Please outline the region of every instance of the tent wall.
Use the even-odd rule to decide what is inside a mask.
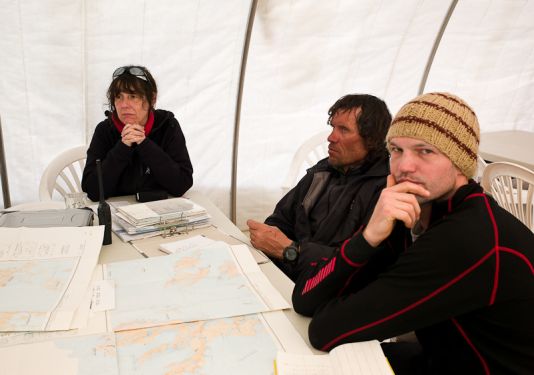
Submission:
[[[204,192],[229,216],[231,207],[230,200],[235,113],[241,58],[251,2],[239,0],[124,1],[0,0],[0,53],[3,71],[0,77],[0,105],[12,204],[38,199],[37,188],[42,171],[53,157],[67,148],[89,142],[96,124],[103,119],[106,102],[105,92],[115,68],[127,64],[142,64],[149,68],[157,80],[159,92],[157,107],[173,111],[182,125],[194,167],[194,189]],[[237,165],[237,224],[243,227],[247,218],[265,219],[282,193],[281,186],[296,148],[312,135],[326,129],[327,110],[341,95],[358,92],[374,94],[384,99],[394,114],[404,102],[416,95],[433,46],[451,2],[440,0],[349,1],[258,0],[244,84]],[[534,84],[534,1],[520,0],[460,0],[455,7],[439,45],[426,82],[425,91],[449,91],[465,98],[478,113],[483,131],[518,129],[534,131],[532,108]]]
[[[4,74],[0,76],[0,111],[2,115],[11,193],[13,204],[38,199],[37,189],[41,174],[51,159],[66,148],[90,142],[95,126],[103,120],[107,102],[106,93],[114,68],[129,64],[140,64],[148,67],[157,81],[159,94],[156,106],[174,112],[182,126],[194,168],[194,185],[205,192],[226,213],[230,208],[230,190],[235,104],[244,35],[250,3],[239,0],[226,0],[223,7],[214,1],[183,0],[179,1],[82,1],[74,2],[54,0],[40,1],[9,1],[1,0],[1,29],[3,37],[0,42]]]
[[[534,131],[534,53],[534,1],[461,1],[457,5],[438,50],[426,87],[426,91],[447,90],[460,95],[468,101],[476,110],[483,132],[503,130],[521,130]]]
[[[240,137],[247,141],[240,142],[238,172],[238,181],[237,222],[242,228],[248,216],[261,220],[270,213],[282,193],[281,185],[285,178],[291,158],[299,145],[314,134],[327,129],[327,109],[340,97],[348,93],[370,93],[387,100],[390,110],[396,109],[403,103],[415,96],[429,54],[449,3],[437,0],[432,2],[402,1],[385,3],[372,1],[338,2],[335,7],[327,3],[310,7],[307,2],[286,2],[282,1],[261,3],[256,16],[247,72]]]

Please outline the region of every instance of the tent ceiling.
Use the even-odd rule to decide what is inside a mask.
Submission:
[[[0,108],[13,204],[38,199],[37,188],[41,173],[52,158],[64,149],[88,142],[97,123],[102,120],[106,102],[105,91],[115,67],[132,63],[145,65],[152,71],[159,85],[158,107],[173,111],[182,124],[195,170],[195,189],[205,192],[225,213],[229,214],[235,111],[241,61],[250,3],[240,0],[122,1],[1,0],[0,51],[3,71],[0,77]],[[370,93],[384,98],[394,114],[404,102],[416,95],[435,40],[451,3],[440,0],[349,1],[259,0],[255,15],[244,85],[237,165],[237,223],[242,226],[247,218],[265,219],[282,193],[281,186],[296,148],[313,134],[325,130],[328,108],[339,96],[355,92]],[[450,91],[466,99],[478,112],[483,132],[510,129],[534,130],[532,107],[534,84],[534,1],[518,0],[496,1],[458,1],[441,39],[426,82],[425,91]]]

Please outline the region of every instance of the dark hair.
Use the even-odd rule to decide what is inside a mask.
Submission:
[[[121,91],[133,94],[137,94],[143,97],[148,101],[151,110],[153,110],[154,99],[156,98],[157,92],[157,86],[155,81],[151,74],[146,67],[130,65],[124,67],[124,72],[114,78],[111,83],[107,91],[108,104],[111,111],[115,111],[114,101]],[[146,79],[138,77],[129,73],[129,68],[138,68],[142,70]]]
[[[330,124],[333,117],[339,112],[349,111],[358,108],[362,109],[355,119],[358,127],[359,134],[362,138],[369,154],[364,160],[369,161],[373,160],[379,156],[388,155],[386,147],[385,138],[391,123],[392,117],[384,101],[374,96],[365,94],[349,94],[338,99],[330,108],[328,112],[328,124]]]

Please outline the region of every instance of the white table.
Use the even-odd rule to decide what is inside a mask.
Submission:
[[[213,226],[227,235],[222,238],[213,238],[216,239],[222,239],[229,244],[234,245],[242,243],[246,244],[252,249],[248,237],[241,232],[207,197],[200,193],[193,191],[189,191],[183,196],[190,199],[202,206],[209,212]],[[122,242],[115,234],[112,234],[112,245],[103,246],[100,254],[99,263],[108,263],[131,259],[140,258],[143,256],[129,243]],[[170,242],[179,239],[200,234],[206,234],[211,238],[216,230],[212,228],[198,229],[191,231],[186,235],[181,235],[165,238],[165,239],[160,236],[134,241],[134,245],[149,256],[161,256],[165,254],[157,249],[159,244],[165,241]],[[288,302],[291,306],[291,296],[293,289],[294,283],[272,263],[266,258],[266,262],[259,265],[261,269],[273,285]],[[323,353],[312,348],[308,338],[308,326],[311,319],[296,313],[292,308],[288,310],[284,310],[284,314],[299,333],[310,348],[316,353]],[[125,197],[116,197],[109,200],[125,200]],[[131,200],[134,198],[127,198]]]
[[[484,133],[481,134],[481,139],[479,153],[484,159],[492,162],[505,161],[522,165],[534,171],[534,132],[512,130],[510,131],[503,131]]]
[[[217,240],[222,240],[232,245],[244,243],[253,251],[258,251],[253,249],[248,238],[204,195],[193,190],[183,195],[205,208],[211,216],[212,227],[193,230],[188,233],[165,238],[158,236],[140,240],[131,243],[123,241],[113,233],[111,245],[102,246],[98,263],[102,264],[134,259],[143,257],[138,250],[142,250],[148,257],[166,255],[158,249],[160,243],[173,241],[200,234],[204,234]],[[291,293],[295,284],[271,262],[265,257],[265,262],[259,263],[260,268],[274,286],[291,306]],[[308,326],[311,319],[295,313],[293,309],[284,310],[285,315],[308,346],[315,353],[324,353],[312,348],[308,338]],[[51,201],[47,202],[33,202],[17,206],[20,209],[32,210],[64,208],[64,203],[59,201]],[[134,196],[129,197],[115,197],[108,201],[122,201],[126,200],[134,203]]]

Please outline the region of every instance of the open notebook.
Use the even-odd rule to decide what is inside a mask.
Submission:
[[[293,354],[281,351],[278,352],[275,364],[275,375],[369,375],[390,375],[394,373],[377,340],[372,341],[360,342],[341,345],[335,348],[327,354],[323,355],[311,355]]]

